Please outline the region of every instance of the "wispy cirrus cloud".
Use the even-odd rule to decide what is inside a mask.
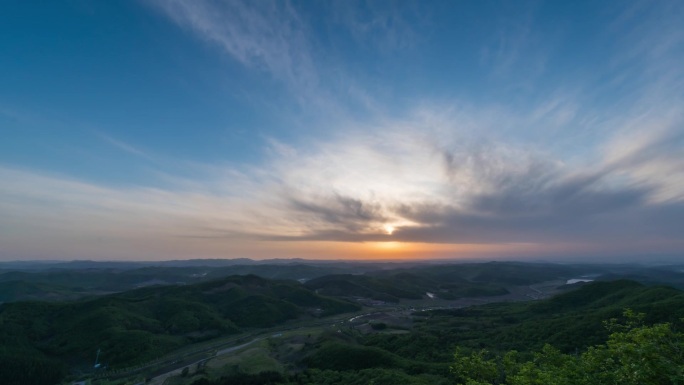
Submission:
[[[412,48],[422,40],[415,30],[416,26],[425,23],[429,17],[416,3],[402,2],[389,2],[381,3],[364,0],[343,1],[339,0],[331,3],[330,11],[333,15],[333,19],[342,26],[351,34],[358,44],[375,48],[385,52]]]
[[[120,150],[133,155],[144,158],[148,159],[152,159],[150,155],[142,150],[128,143],[118,139],[116,139],[109,135],[102,132],[97,132],[96,135],[101,139],[112,146]]]
[[[226,2],[178,0],[165,1],[147,0],[153,7],[166,15],[178,25],[243,65],[246,70],[267,74],[278,84],[285,88],[287,96],[285,100],[294,99],[299,105],[297,112],[328,117],[333,114],[338,119],[347,119],[356,114],[367,112],[373,114],[384,113],[386,106],[382,105],[373,89],[378,84],[367,84],[370,78],[362,80],[357,77],[359,71],[338,57],[340,46],[349,46],[348,42],[332,39],[333,31],[322,37],[313,32],[320,17],[336,21],[325,26],[335,31],[341,30],[352,37],[357,45],[366,47],[365,54],[409,49],[419,40],[410,23],[421,18],[419,8],[406,4],[379,4],[361,1],[355,4],[346,1],[318,4],[319,14],[303,13],[301,7],[289,1],[230,1]],[[276,105],[271,108],[294,120],[299,119]]]
[[[537,11],[536,6],[531,7],[529,3],[520,2],[508,4],[508,8],[493,32],[488,44],[482,47],[480,53],[481,62],[491,70],[491,75],[498,79],[503,79],[531,89],[531,84],[545,71],[551,47],[547,46],[549,37],[547,32],[546,40],[542,39],[543,32],[535,28],[535,20]],[[510,17],[514,13],[518,17]]]
[[[188,29],[202,39],[214,45],[247,68],[265,72],[277,80],[284,83],[294,94],[309,97],[319,89],[319,74],[314,62],[313,47],[309,37],[308,28],[294,7],[288,2],[263,1],[259,2],[240,1],[218,2],[201,0],[197,1],[178,0],[164,1],[150,0],[153,5],[164,12],[174,21],[181,26]]]

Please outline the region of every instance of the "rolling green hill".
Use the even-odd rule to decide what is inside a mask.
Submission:
[[[359,309],[358,305],[317,295],[296,282],[267,280],[253,275],[232,277],[193,285],[144,288],[85,301],[58,303],[36,302],[19,302],[0,305],[0,363],[3,357],[27,356],[27,368],[35,361],[44,360],[56,366],[87,367],[92,364],[96,350],[102,349],[101,361],[113,368],[145,362],[189,343],[237,332],[244,329],[272,326],[291,319],[316,317],[340,313]]]
[[[588,346],[604,342],[608,334],[603,321],[621,316],[626,307],[647,314],[646,322],[678,322],[684,315],[684,292],[673,288],[661,286],[647,286],[631,281],[619,280],[608,282],[594,282],[547,300],[521,303],[499,303],[452,310],[436,310],[422,313],[423,317],[414,331],[440,337],[439,341],[474,348],[483,347],[499,351],[514,349],[524,351],[541,348],[547,343],[569,353]]]
[[[350,271],[365,271],[365,269],[356,267],[314,266],[301,264],[208,266],[194,265],[185,267],[171,266],[146,266],[138,268],[82,268],[78,263],[72,268],[66,268],[43,270],[13,271],[0,271],[0,303],[30,300],[62,301],[126,291],[147,286],[164,286],[182,284],[192,284],[210,281],[233,275],[256,275],[269,279],[306,280],[324,275]]]
[[[54,284],[49,284],[33,282],[21,280],[12,280],[8,281],[0,282],[0,303],[7,302],[13,302],[19,300],[44,300],[59,301],[74,300],[86,296],[88,293],[73,287],[66,287]]]

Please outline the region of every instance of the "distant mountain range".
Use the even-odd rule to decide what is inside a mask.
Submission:
[[[254,274],[264,278],[294,280],[307,283],[308,287],[332,295],[347,294],[391,301],[401,298],[417,298],[429,292],[446,299],[465,296],[502,294],[507,285],[522,285],[558,279],[567,279],[588,276],[597,280],[629,279],[648,284],[667,284],[684,289],[684,268],[680,266],[604,265],[580,265],[512,262],[458,263],[436,265],[432,263],[404,262],[308,261],[304,264],[301,260],[253,261],[248,259],[228,260],[203,259],[199,260],[148,262],[102,262],[98,261],[44,262],[0,262],[0,303],[27,300],[63,301],[114,293],[149,286],[188,285],[234,275]]]

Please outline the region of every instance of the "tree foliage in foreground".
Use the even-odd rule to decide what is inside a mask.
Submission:
[[[491,357],[485,349],[467,355],[460,351],[456,352],[451,369],[457,378],[458,385],[487,385],[498,384],[521,385],[600,385],[604,384],[639,385],[684,384],[684,334],[675,330],[672,324],[664,323],[645,327],[642,322],[644,315],[627,310],[625,314],[628,322],[620,323],[613,319],[605,323],[611,333],[607,342],[590,348],[580,355],[565,354],[549,345],[545,346],[540,352],[534,353],[532,361],[523,361],[517,351],[512,351],[501,357]]]

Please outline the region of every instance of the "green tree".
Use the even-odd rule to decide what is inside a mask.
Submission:
[[[668,384],[679,385],[684,384],[684,334],[679,332],[669,323],[658,324],[650,326],[643,325],[644,315],[627,310],[624,314],[627,321],[609,320],[606,324],[611,333],[607,342],[590,348],[579,356],[564,354],[548,344],[539,352],[535,353],[532,360],[520,362],[517,352],[509,352],[500,363],[494,358],[487,359],[485,351],[475,352],[468,356],[459,351],[455,354],[454,363],[451,368],[455,374],[458,384],[478,385],[504,383],[511,385],[658,385]],[[503,371],[503,375],[499,377],[499,370]]]
[[[473,352],[469,355],[465,355],[461,349],[458,349],[454,355],[454,362],[450,368],[457,377],[459,385],[485,385],[494,383],[498,383],[499,377],[499,368],[496,361],[492,359],[487,359],[488,352],[484,349],[479,351]]]

